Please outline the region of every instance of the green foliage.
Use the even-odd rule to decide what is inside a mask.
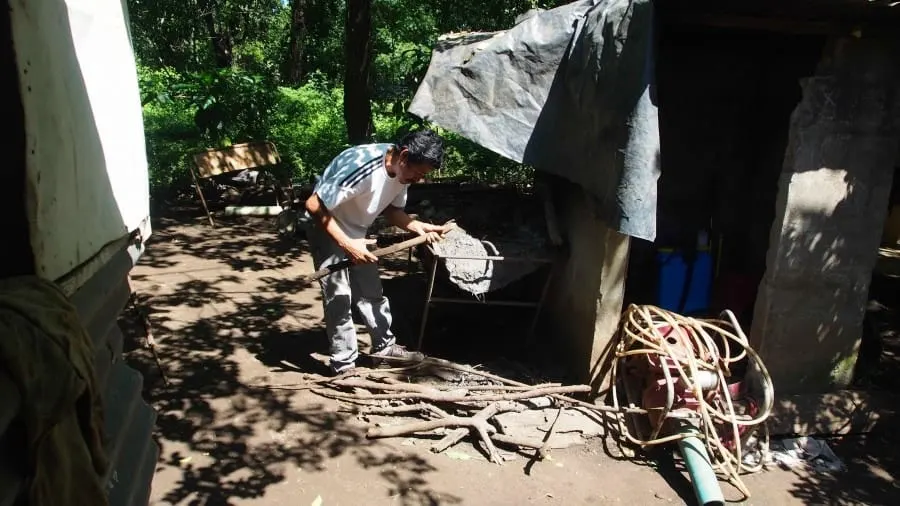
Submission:
[[[265,137],[268,131],[268,124],[276,99],[275,84],[261,75],[251,75],[234,68],[226,68],[188,74],[183,81],[172,86],[172,96],[194,111],[194,121],[204,138],[215,146],[233,144],[235,139],[258,138]]]
[[[155,194],[181,188],[190,183],[190,175],[188,171],[189,155],[206,147],[193,123],[192,112],[188,109],[172,104],[151,103],[144,106],[144,117],[147,153],[148,157],[151,192]]]
[[[188,165],[192,154],[203,149],[256,140],[272,140],[283,157],[282,177],[291,176],[300,181],[308,181],[347,145],[341,80],[343,76],[345,0],[305,0],[304,84],[295,88],[278,87],[290,37],[291,2],[280,0],[157,0],[128,0],[134,45],[138,59],[152,191],[158,194],[190,184]],[[378,142],[394,141],[422,123],[405,112],[428,66],[433,45],[441,33],[468,30],[495,30],[510,27],[518,15],[533,7],[551,7],[563,2],[551,0],[505,0],[476,4],[446,0],[376,0],[373,5],[373,118]],[[440,177],[463,177],[486,182],[527,182],[531,170],[499,156],[451,132],[441,131],[448,149]],[[232,66],[219,69],[215,66],[209,28],[231,43]]]
[[[303,181],[311,181],[314,174],[320,173],[333,157],[347,147],[345,122],[343,116],[343,88],[329,86],[322,74],[314,74],[307,83],[297,89],[283,88],[279,89],[279,99],[272,118],[272,127],[268,136],[277,146],[284,162],[290,169],[294,178]]]
[[[182,82],[182,76],[171,68],[151,69],[139,66],[139,81],[142,93],[143,111],[151,190],[154,193],[185,186],[191,181],[187,163],[190,154],[204,148],[205,143],[194,121],[194,111],[171,98],[170,88]]]
[[[236,68],[218,69],[200,72],[179,73],[170,68],[152,69],[141,67],[139,73],[151,176],[151,189],[157,192],[172,186],[184,185],[189,179],[187,165],[191,154],[201,149],[229,145],[234,143],[267,138],[278,96],[277,91],[271,81],[261,76],[250,75]]]
[[[128,0],[128,6],[134,50],[141,64],[155,66],[169,66],[181,71],[200,70],[212,67],[211,38],[209,32],[210,25],[219,32],[226,34],[235,47],[236,54],[243,45],[259,41],[277,51],[277,45],[284,34],[287,19],[284,14],[287,6],[280,0]]]
[[[344,20],[346,13],[344,0],[305,0],[307,7],[307,33],[305,39],[306,44],[305,67],[311,73],[316,73],[320,79],[324,77],[329,82],[335,85],[339,85],[343,77],[344,61]]]

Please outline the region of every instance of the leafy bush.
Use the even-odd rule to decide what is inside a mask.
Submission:
[[[131,33],[139,69],[152,193],[156,195],[179,189],[190,183],[190,156],[198,150],[257,140],[273,140],[284,159],[276,173],[282,180],[289,175],[306,183],[348,144],[343,114],[344,34],[346,3],[342,0],[317,0],[313,2],[291,2],[268,0],[202,2],[214,17],[199,16],[197,1],[128,1],[132,28]],[[423,123],[405,112],[427,69],[435,42],[442,32],[505,30],[527,8],[559,6],[563,0],[500,0],[484,3],[451,2],[444,0],[383,0],[373,3],[372,71],[373,117],[376,141],[391,142]],[[461,176],[483,182],[527,182],[532,170],[503,158],[455,134],[437,129],[446,138],[446,162],[439,175],[445,177]],[[302,5],[304,85],[297,87],[280,87],[281,70],[285,66],[294,5]],[[219,35],[229,44],[232,64],[227,68],[214,67],[222,62],[213,43]]]
[[[182,187],[190,182],[189,164],[192,153],[208,148],[221,147],[241,142],[268,138],[270,120],[278,97],[275,84],[261,76],[252,75],[233,68],[187,73],[179,73],[170,68],[152,69],[141,67],[139,72],[152,193],[157,194]]]
[[[151,186],[153,194],[162,197],[191,183],[189,168],[192,154],[205,149],[258,140],[272,140],[282,156],[282,166],[274,171],[281,181],[291,178],[302,183],[311,182],[339,152],[348,147],[343,110],[343,89],[328,82],[323,75],[315,73],[299,88],[276,87],[270,80],[233,69],[181,74],[169,68],[157,69],[140,68],[140,74]],[[501,157],[453,133],[437,128],[446,141],[445,163],[439,177],[463,176],[480,182],[525,182],[531,177],[529,169]],[[396,142],[407,132],[424,125],[416,118],[404,113],[409,101],[398,104],[398,100],[386,99],[373,103],[373,119],[376,128],[375,141],[380,142]]]
[[[271,119],[272,126],[268,136],[277,146],[284,162],[290,170],[295,178],[305,182],[311,181],[314,174],[320,173],[337,154],[348,146],[346,138],[346,128],[343,116],[343,90],[339,87],[329,87],[321,75],[315,74],[306,83],[298,89],[280,88],[278,101]]]

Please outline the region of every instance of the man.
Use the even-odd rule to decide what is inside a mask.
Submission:
[[[379,365],[378,357],[389,357],[411,362],[423,360],[423,354],[408,351],[398,344],[390,328],[392,319],[388,299],[383,296],[376,258],[366,247],[375,241],[365,239],[368,228],[379,215],[383,215],[389,223],[402,229],[426,236],[429,242],[440,240],[446,228],[412,219],[403,209],[406,203],[408,186],[441,165],[443,154],[443,141],[430,129],[411,133],[398,144],[368,144],[349,148],[337,156],[326,169],[306,203],[306,209],[312,221],[308,236],[316,271],[348,258],[356,264],[349,269],[333,273],[320,280],[327,332],[330,343],[330,367],[335,374],[352,369],[358,357],[357,339],[351,308],[356,307],[370,333],[372,341],[372,354]]]

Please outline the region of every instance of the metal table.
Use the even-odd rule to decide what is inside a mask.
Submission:
[[[434,303],[478,304],[513,307],[534,307],[535,311],[526,340],[528,347],[532,344],[537,323],[552,280],[555,269],[555,258],[539,258],[496,256],[443,256],[437,253],[432,246],[428,244],[427,248],[434,258],[431,266],[417,347],[420,352],[423,348],[423,343],[430,307]],[[478,260],[498,262],[528,262],[546,264],[550,265],[538,301],[530,302],[504,300],[478,300],[462,298],[435,297],[433,294],[437,271],[439,262],[448,260]]]

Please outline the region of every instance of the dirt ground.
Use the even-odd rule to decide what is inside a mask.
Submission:
[[[634,459],[623,459],[610,438],[597,438],[585,446],[553,451],[552,460],[537,463],[529,476],[524,473],[527,455],[500,466],[489,463],[465,441],[448,454],[431,455],[425,442],[408,439],[368,440],[361,422],[334,402],[295,387],[303,373],[323,372],[327,347],[321,320],[322,309],[317,289],[297,284],[297,277],[313,270],[304,242],[278,238],[271,220],[240,218],[210,230],[202,216],[158,220],[146,254],[133,272],[134,287],[146,300],[162,364],[171,384],[166,387],[138,332],[124,319],[131,343],[125,358],[146,375],[145,396],[158,413],[156,436],[161,452],[152,492],[151,505],[352,505],[694,504],[693,493],[685,473],[665,450]],[[894,484],[900,466],[893,450],[897,440],[854,438],[832,443],[850,469],[837,475],[785,470],[771,470],[744,479],[754,496],[745,504],[768,505],[819,504],[896,504],[900,491]],[[406,276],[405,256],[399,256],[385,268],[387,294],[392,300],[397,336],[408,345],[416,335],[424,297],[422,275]],[[431,353],[476,346],[472,332],[454,326],[455,319],[437,316],[427,344]],[[510,352],[521,335],[515,324],[529,319],[509,314],[504,335],[495,330],[491,342],[480,335],[482,353]],[[723,483],[726,499],[741,498],[735,488]]]

